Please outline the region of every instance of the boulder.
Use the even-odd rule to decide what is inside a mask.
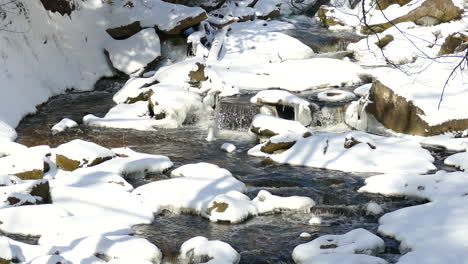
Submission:
[[[205,82],[208,78],[209,77],[205,75],[205,68],[206,68],[205,64],[199,62],[195,63],[195,64],[197,68],[194,70],[190,71],[188,75],[190,79],[189,82],[192,86],[196,86],[199,87],[204,80]]]
[[[381,38],[375,43],[373,43],[381,49],[383,49],[385,47],[394,40],[394,39],[393,35],[388,34]]]
[[[70,16],[72,12],[76,9],[75,1],[67,0],[41,0],[41,2],[45,9],[54,13],[57,12],[61,14],[62,16],[66,15]]]
[[[413,22],[419,25],[432,25],[451,21],[460,18],[464,10],[454,5],[454,3],[450,0],[426,0],[422,5],[411,11],[407,14],[394,19],[388,22],[380,24],[369,25],[370,29],[366,25],[361,26],[361,31],[363,34],[378,33],[382,32],[396,24],[404,22]]]
[[[448,36],[447,36],[438,54],[440,56],[448,54],[452,54],[456,52],[460,52],[466,50],[468,47],[468,35],[466,35],[462,33],[454,33]]]
[[[264,143],[260,150],[265,153],[271,154],[284,152],[286,150],[290,148],[295,144],[298,139],[308,137],[312,135],[310,132],[307,132],[303,134],[293,134],[295,133],[274,136]]]
[[[141,26],[140,21],[136,21],[130,24],[108,29],[106,31],[111,37],[117,40],[127,39],[128,38],[136,34],[142,30],[143,29]]]
[[[270,137],[282,134],[291,133],[296,133],[303,134],[309,132],[307,128],[300,123],[296,121],[288,120],[268,115],[263,114],[259,114],[254,117],[251,126],[250,131],[255,134],[259,136],[261,139]]]
[[[10,205],[16,206],[27,205],[46,204],[51,203],[50,188],[48,180],[39,180],[35,181],[26,183],[14,186],[15,191],[9,194],[7,200]]]
[[[23,180],[38,179],[42,179],[44,175],[49,169],[49,165],[47,161],[46,154],[43,149],[38,147],[30,148],[20,152],[15,153],[6,157],[0,158],[0,171],[5,174],[15,175],[16,176]]]
[[[108,149],[91,142],[84,141],[79,139],[77,139],[61,145],[57,147],[56,152],[56,161],[57,167],[67,171],[72,171],[82,167],[89,167],[97,165],[105,161],[112,159],[114,155],[112,151]]]
[[[176,26],[168,30],[164,30],[160,29],[165,33],[171,35],[176,35],[180,34],[186,29],[196,25],[200,23],[208,18],[207,14],[204,12],[196,16],[192,17],[188,17],[184,19],[179,21]]]
[[[162,0],[169,3],[183,5],[193,7],[201,7],[207,11],[211,11],[219,8],[227,1],[225,0]]]
[[[386,86],[378,80],[374,82],[372,87],[369,92],[369,102],[365,108],[365,110],[368,114],[372,114],[376,119],[386,127],[396,132],[415,135],[426,136],[438,135],[451,131],[462,131],[468,129],[468,119],[449,120],[439,124],[431,126],[424,120],[420,117],[425,115],[424,111],[403,97],[394,93],[392,89]]]

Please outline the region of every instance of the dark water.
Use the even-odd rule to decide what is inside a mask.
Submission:
[[[251,218],[247,222],[236,225],[213,223],[198,216],[188,215],[176,215],[169,212],[162,212],[151,225],[139,225],[134,227],[135,235],[147,239],[159,247],[164,253],[166,262],[171,263],[176,256],[181,244],[192,237],[202,235],[212,239],[219,239],[230,244],[241,254],[241,263],[292,263],[291,254],[294,247],[322,235],[329,234],[341,234],[360,227],[376,232],[378,218],[366,214],[365,205],[370,201],[378,202],[387,212],[415,204],[407,200],[360,193],[357,192],[368,175],[274,164],[247,155],[246,151],[257,143],[247,132],[221,130],[213,142],[206,142],[206,128],[191,126],[178,129],[163,129],[149,132],[115,129],[92,128],[81,125],[54,136],[50,132],[50,128],[64,117],[68,117],[78,121],[88,112],[102,117],[113,104],[112,95],[123,84],[123,80],[104,80],[99,83],[96,92],[70,93],[55,97],[39,107],[37,114],[26,117],[17,128],[19,142],[30,146],[47,144],[53,147],[77,138],[92,141],[107,147],[118,147],[127,146],[137,151],[166,155],[175,163],[175,167],[194,162],[209,162],[229,170],[236,177],[248,186],[248,195],[251,199],[256,196],[259,190],[267,190],[274,194],[283,196],[300,195],[313,198],[317,204],[310,213],[288,212]],[[398,256],[398,243],[385,237],[387,250],[380,256],[394,263]],[[228,104],[234,108],[243,109],[239,115],[252,115],[244,118],[252,118],[255,108],[246,105],[245,99],[240,100],[238,105],[233,98]],[[135,187],[156,180],[168,178],[167,172],[165,175],[148,175],[145,179],[129,180]],[[223,152],[220,147],[223,142],[233,142],[239,150],[232,153]],[[323,223],[317,226],[308,225],[308,221],[313,215],[322,217]],[[312,236],[309,240],[298,237],[301,232],[309,232]]]

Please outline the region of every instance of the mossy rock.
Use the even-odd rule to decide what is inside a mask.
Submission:
[[[57,12],[63,16],[66,15],[70,16],[72,12],[76,9],[76,6],[74,1],[66,0],[41,0],[41,2],[46,10],[50,11],[54,13]]]
[[[332,13],[334,12],[329,9],[324,7],[320,7],[317,12],[317,16],[322,24],[326,27],[328,27],[338,25],[344,26],[345,25],[344,22],[330,15],[330,13]]]
[[[10,264],[13,262],[11,260],[3,259],[5,258],[0,258],[0,264]]]
[[[294,141],[290,142],[286,142],[272,143],[271,141],[267,141],[264,146],[261,147],[261,151],[265,153],[272,154],[282,152],[287,150],[293,146],[296,142]]]
[[[197,67],[197,69],[193,71],[190,71],[188,75],[190,80],[189,79],[189,83],[193,86],[197,86],[197,87],[201,85],[201,82],[205,81],[209,78],[206,76],[205,75],[205,67],[207,67],[203,64],[198,62],[195,64]]]
[[[37,170],[33,170],[19,173],[14,174],[17,176],[21,179],[24,180],[33,180],[42,179],[44,175],[44,171],[43,170],[35,169]]]
[[[149,100],[150,97],[154,94],[153,90],[149,89],[151,90],[145,90],[141,91],[141,93],[137,95],[139,96],[133,97],[128,97],[124,103],[127,104],[132,104],[141,101],[145,101]]]
[[[383,49],[385,47],[394,40],[394,37],[392,35],[388,34],[389,35],[385,35],[382,39],[381,37],[375,44],[376,45],[381,49]]]
[[[98,158],[92,161],[91,162],[87,160],[83,160],[83,164],[82,162],[67,158],[66,156],[57,153],[56,157],[56,161],[57,167],[66,171],[73,171],[77,169],[85,166],[89,167],[97,165],[105,161],[112,159],[112,157],[104,157]]]
[[[253,127],[249,130],[255,134],[261,136],[270,137],[278,135],[278,133],[275,133],[275,132],[268,129],[262,129],[258,127]]]
[[[213,204],[209,209],[208,207],[209,212],[212,212],[214,210],[217,212],[222,213],[226,211],[229,206],[227,203],[222,202],[218,203],[219,202],[213,202]]]

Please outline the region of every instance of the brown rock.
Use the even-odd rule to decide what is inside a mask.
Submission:
[[[39,182],[28,189],[24,190],[24,192],[33,196],[40,197],[40,199],[35,199],[35,202],[31,203],[32,202],[25,202],[20,204],[21,200],[21,199],[16,196],[15,193],[11,194],[7,199],[10,205],[20,206],[25,205],[47,204],[51,203],[52,202],[50,194],[50,189],[49,182],[44,180],[45,181],[39,181]]]
[[[130,24],[114,28],[110,28],[105,31],[113,38],[117,40],[127,39],[128,38],[136,34],[143,29],[141,26],[140,21],[136,21]]]
[[[0,264],[10,264],[11,262],[11,260],[3,259],[5,258],[0,258]]]
[[[392,35],[388,34],[389,35],[385,35],[382,39],[381,37],[375,44],[376,45],[381,49],[382,49],[394,40],[394,37]]]
[[[335,13],[334,9],[330,9],[326,7],[320,7],[317,12],[317,16],[322,24],[326,27],[328,28],[330,26],[339,25],[343,26],[346,24],[345,23],[337,18],[336,19],[333,15],[334,11]]]
[[[381,123],[386,127],[396,132],[414,135],[427,136],[438,135],[447,132],[452,132],[462,131],[468,129],[468,119],[456,120],[450,120],[435,126],[431,126],[419,116],[425,116],[424,111],[416,106],[411,101],[407,101],[405,98],[395,94],[390,88],[385,86],[380,81],[375,81],[369,93],[369,98],[370,102],[365,109],[367,113],[371,114]]]
[[[229,206],[227,203],[222,202],[218,203],[219,202],[213,202],[213,205],[209,208],[208,209],[210,212],[214,210],[221,213],[226,211]]]
[[[261,147],[261,151],[265,153],[271,154],[276,153],[282,152],[289,149],[290,148],[296,143],[295,141],[289,142],[284,142],[274,143],[269,140],[269,141],[266,142],[264,146]]]
[[[190,79],[189,83],[194,86],[200,86],[201,82],[205,81],[209,78],[206,76],[205,75],[205,67],[207,67],[203,64],[198,62],[196,64],[197,68],[198,69],[194,71],[190,71],[188,75]]]
[[[204,12],[194,17],[189,17],[185,19],[178,22],[177,26],[167,31],[161,30],[165,33],[171,35],[177,35],[181,33],[184,30],[188,28],[198,24],[208,18],[207,14]]]
[[[69,0],[41,0],[41,2],[45,9],[54,13],[57,12],[64,16],[65,14],[70,16],[72,12],[76,9],[75,1]]]
[[[56,161],[57,167],[67,171],[73,171],[86,165],[89,167],[97,165],[105,161],[112,159],[112,157],[110,157],[98,158],[90,162],[90,161],[85,160],[82,165],[80,161],[78,161],[70,159],[63,155],[57,154],[56,157]]]
[[[149,89],[151,90],[142,90],[140,94],[138,96],[134,97],[128,97],[124,103],[127,104],[131,104],[140,101],[148,101],[150,97],[154,94],[153,90]]]
[[[467,49],[468,47],[468,36],[461,33],[455,33],[450,35],[445,39],[445,40],[438,54],[440,56],[448,54],[452,54],[456,52],[460,52]]]
[[[463,9],[455,6],[451,0],[426,0],[422,5],[415,9],[411,11],[407,14],[392,20],[386,23],[371,25],[368,27],[364,25],[361,27],[361,31],[363,34],[378,33],[382,32],[396,24],[404,22],[413,22],[417,24],[427,25],[428,24],[436,24],[450,21],[461,18],[461,14],[463,13]]]

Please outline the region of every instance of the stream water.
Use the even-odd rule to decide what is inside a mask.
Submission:
[[[294,263],[290,255],[294,247],[324,234],[342,234],[356,228],[364,228],[376,233],[378,217],[368,214],[365,208],[368,202],[373,201],[381,205],[386,213],[418,203],[407,199],[392,198],[356,192],[369,175],[319,169],[273,164],[262,159],[248,156],[245,152],[257,143],[247,131],[253,117],[259,109],[248,102],[249,95],[224,99],[220,102],[216,117],[219,130],[216,141],[209,142],[205,140],[207,131],[205,127],[189,126],[178,129],[163,129],[149,132],[130,130],[98,128],[87,127],[81,124],[79,126],[53,136],[50,130],[52,126],[66,116],[80,123],[83,116],[89,113],[102,117],[113,105],[112,96],[123,84],[126,80],[116,78],[99,80],[93,92],[72,92],[54,97],[44,104],[37,107],[37,113],[24,118],[17,128],[18,136],[17,141],[28,146],[47,144],[53,147],[77,138],[88,140],[107,147],[119,147],[126,146],[141,152],[166,155],[175,163],[175,167],[190,163],[209,162],[227,169],[237,178],[249,186],[247,195],[251,198],[255,197],[259,190],[267,190],[274,194],[285,196],[299,195],[313,198],[317,204],[310,213],[286,212],[255,217],[241,224],[234,225],[214,223],[195,215],[179,215],[164,211],[155,217],[155,221],[149,225],[139,225],[134,227],[134,235],[148,239],[163,251],[165,263],[176,263],[177,254],[181,244],[192,237],[201,235],[211,239],[218,239],[228,243],[241,254],[241,263]],[[345,106],[338,104],[321,104],[323,115],[319,125],[325,126],[342,122]],[[387,250],[379,256],[393,264],[399,257],[398,242],[389,238],[384,238]],[[162,180],[170,177],[168,172],[161,175],[148,175],[143,179],[127,179],[136,187],[152,181]],[[233,142],[239,150],[232,153],[223,152],[220,147],[223,142]],[[319,225],[309,225],[308,221],[313,215],[321,217],[323,222]],[[298,237],[301,232],[309,232],[312,237],[306,239]],[[321,37],[319,42],[329,41],[329,37]],[[336,43],[332,41],[333,45],[341,46]]]

